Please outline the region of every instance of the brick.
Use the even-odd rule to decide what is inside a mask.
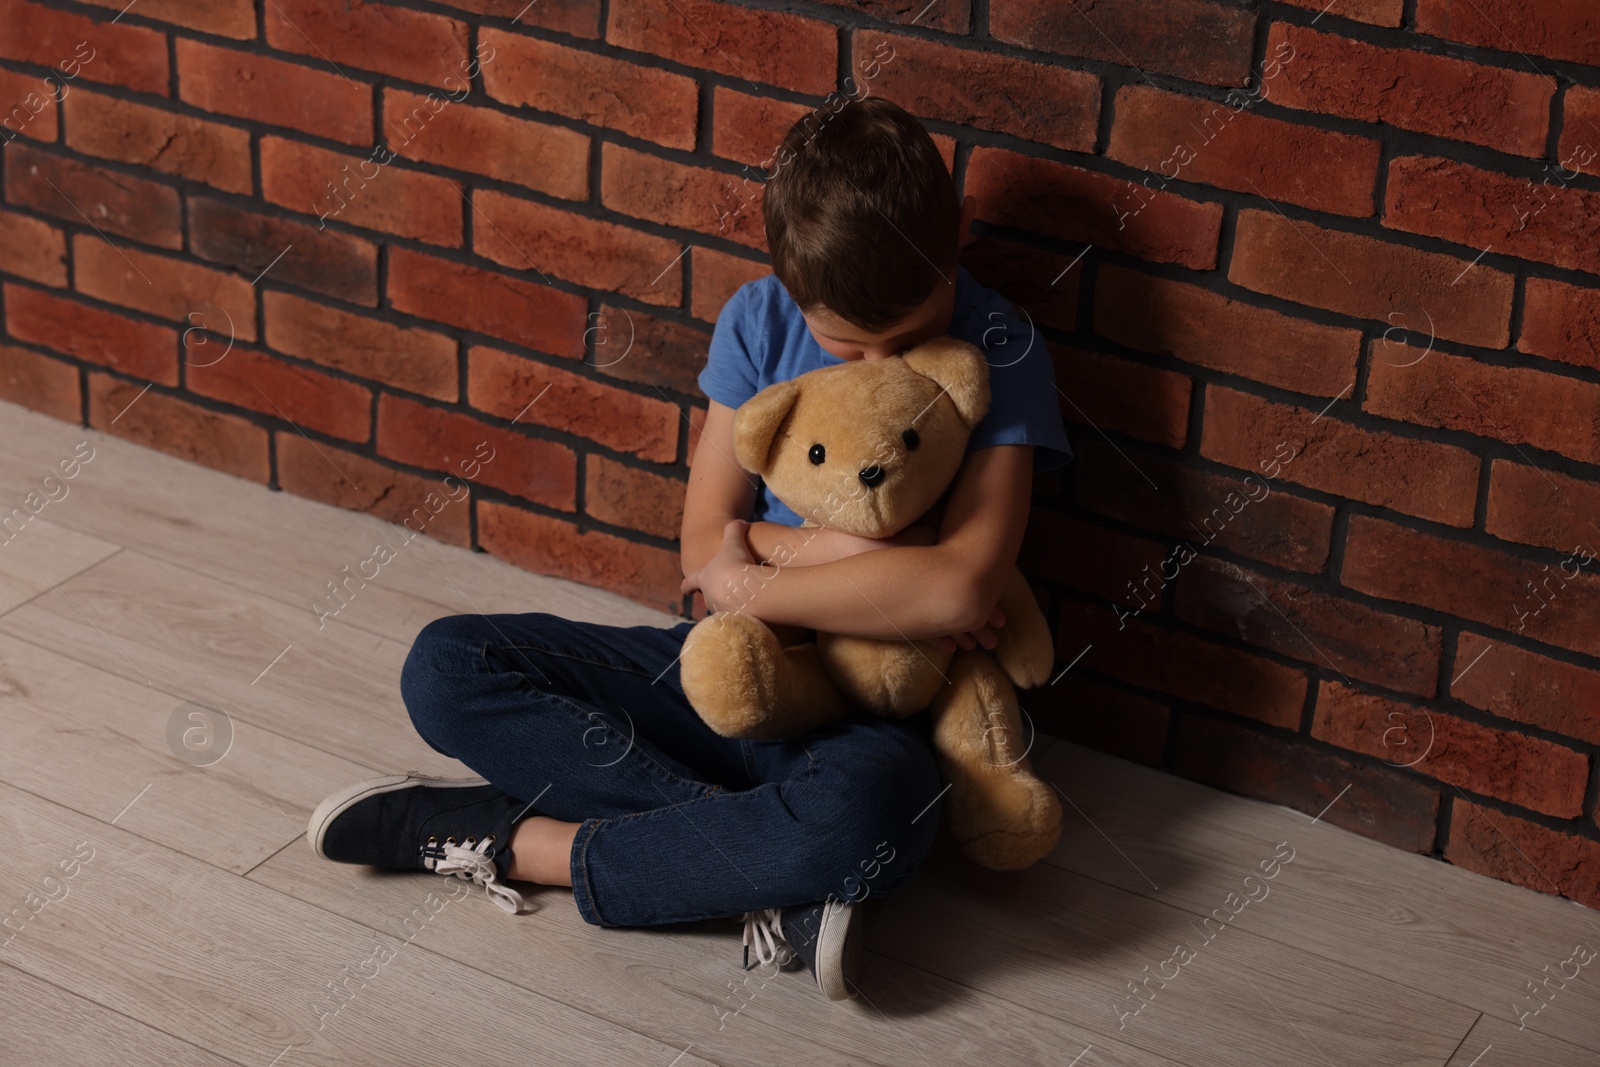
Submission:
[[[1456,866],[1544,893],[1564,896],[1591,908],[1600,907],[1600,843],[1548,827],[1457,797],[1453,803],[1449,838],[1444,850],[1444,858]],[[1552,874],[1559,875],[1559,881],[1552,881]]]
[[[1528,367],[1490,365],[1468,357],[1437,352],[1415,362],[1372,359],[1364,408],[1375,414],[1422,425],[1433,426],[1557,452],[1588,463],[1600,462],[1600,386]]]
[[[1359,217],[1373,216],[1380,147],[1376,140],[1322,130],[1250,112],[1251,98],[1231,93],[1222,103],[1136,85],[1126,85],[1117,93],[1115,117],[1106,156],[1148,170],[1160,189],[1173,179],[1225,188],[1337,214]]]
[[[591,453],[585,459],[585,510],[591,517],[613,525],[626,527],[669,540],[677,540],[681,530],[686,483],[620,463],[597,453]]]
[[[459,463],[475,458],[480,467],[472,482],[499,489],[549,507],[570,511],[575,507],[577,461],[571,450],[561,444],[524,435],[515,430],[494,426],[458,411],[424,404],[390,394],[381,394],[378,407],[377,454],[420,468],[455,473]]]
[[[169,69],[165,34],[152,29],[95,19],[22,0],[0,0],[0,58],[59,69],[69,78],[118,85],[140,92],[168,96]]]
[[[960,251],[960,262],[978,283],[999,293],[1035,322],[1068,331],[1076,328],[1079,291],[1083,274],[1082,260],[1074,262],[1073,257],[1046,252],[1013,242],[983,236],[969,243]]]
[[[676,405],[599,383],[576,373],[491,348],[476,345],[468,352],[468,403],[479,410],[528,425],[540,425],[570,433],[619,452],[627,452],[646,460],[671,463],[676,457],[679,415]]]
[[[1438,627],[1382,612],[1351,600],[1278,579],[1216,559],[1199,558],[1182,569],[1176,581],[1174,607],[1180,619],[1346,676],[1427,697],[1436,695],[1441,655],[1441,632]]]
[[[558,277],[588,288],[624,294],[645,302],[675,307],[682,303],[682,271],[670,269],[683,253],[677,242],[635,229],[490,190],[474,193],[474,251],[480,256],[515,269]]]
[[[1543,156],[1555,86],[1551,79],[1537,73],[1503,68],[1407,49],[1382,48],[1343,36],[1279,22],[1271,28],[1268,51],[1288,49],[1295,57],[1283,65],[1282,76],[1270,82],[1269,100],[1274,104],[1411,130],[1535,158]]]
[[[710,337],[703,329],[602,302],[598,318],[591,320],[591,339],[594,343],[593,368],[605,375],[642,384],[661,387],[705,399],[697,383],[698,374],[705,366]]]
[[[692,466],[698,443],[703,431],[708,408],[697,405],[690,408],[688,415],[689,423],[686,447],[687,456],[685,462],[685,466]],[[705,607],[702,602],[700,609],[704,615]]]
[[[687,258],[691,264],[693,282],[690,300],[691,315],[703,321],[714,322],[730,297],[744,284],[773,273],[768,263],[730,254],[696,245]]]
[[[374,143],[372,87],[332,73],[297,63],[180,38],[176,42],[180,99],[206,111],[297,130],[357,146]]]
[[[144,380],[176,386],[178,331],[132,319],[31,288],[9,284],[4,286],[7,333],[15,340],[36,344],[87,362],[96,363]]]
[[[316,291],[350,302],[374,307],[377,303],[376,246],[360,238],[273,216],[244,211],[232,205],[191,195],[188,199],[191,251],[201,259],[227,264],[254,279],[266,272],[263,278]]]
[[[364,456],[321,442],[314,444],[292,430],[274,433],[279,488],[322,503],[376,515],[409,531],[462,547],[470,547],[470,500],[462,494],[471,492],[459,479],[424,478],[389,467]]]
[[[865,14],[875,19],[965,35],[971,28],[971,0],[943,0],[931,5],[924,0],[820,0],[823,2]]]
[[[260,139],[260,158],[264,199],[317,218],[321,227],[324,218],[453,248],[462,246],[464,200],[461,182],[404,168],[381,153],[368,156],[345,155],[298,142],[268,136]]]
[[[1492,464],[1485,531],[1503,539],[1567,552],[1577,545],[1594,543],[1595,531],[1588,516],[1600,515],[1600,483],[1580,480],[1561,473],[1498,459]]]
[[[1580,571],[1575,578],[1549,590],[1542,599],[1529,590],[1545,575],[1534,562],[1506,552],[1439,537],[1368,516],[1354,514],[1350,521],[1340,581],[1347,587],[1377,597],[1430,608],[1590,656],[1600,653],[1600,576]]]
[[[272,349],[403,390],[450,402],[458,400],[457,341],[449,336],[429,330],[393,324],[278,291],[264,293],[266,342]]]
[[[819,110],[809,106],[741,92],[716,85],[713,89],[713,118],[711,147],[714,154],[753,166],[771,167],[781,142],[794,123]]]
[[[264,25],[267,44],[278,50],[305,55],[336,67],[377,72],[403,80],[433,85],[459,94],[468,84],[474,65],[468,55],[468,28],[464,22],[441,15],[393,5],[347,0],[336,7],[309,0],[275,0],[266,7]]]
[[[80,89],[64,98],[67,145],[84,154],[117,160],[247,195],[253,191],[250,134],[247,130],[183,115]]]
[[[1113,610],[1074,602],[1062,604],[1057,631],[1057,657],[1067,662],[1083,653],[1077,667],[1099,671],[1138,686],[1291,730],[1298,726],[1306,693],[1306,678],[1300,671],[1189,633],[1138,621],[1121,620]]]
[[[1572,84],[1563,98],[1564,121],[1558,147],[1556,177],[1567,177],[1569,171],[1600,175],[1600,88]]]
[[[270,477],[268,432],[242,416],[215,411],[153,390],[141,393],[141,386],[92,371],[88,376],[88,425],[155,450],[265,485]]]
[[[760,205],[760,184],[718,171],[678,163],[607,142],[602,147],[601,204],[632,217],[720,236],[765,252],[766,240]]]
[[[926,39],[859,29],[852,34],[853,60],[858,70],[879,70],[870,84],[870,94],[892,100],[917,116],[1012,135],[1070,151],[1094,152],[1100,103],[1100,79],[1089,73]]]
[[[1143,572],[1146,567],[1153,569],[1159,566],[1167,551],[1165,544],[1112,530],[1074,517],[1036,507],[1031,511],[1017,565],[1030,577],[1055,583],[1112,600],[1126,597],[1125,583]]]
[[[1523,723],[1592,744],[1600,743],[1600,718],[1593,713],[1600,704],[1600,673],[1468,631],[1459,636],[1450,695],[1461,701],[1519,723]]]
[[[585,199],[588,194],[589,137],[570,129],[519,119],[489,108],[455,102],[436,93],[425,96],[390,89],[385,91],[383,120],[389,148],[403,158],[476,173],[566,199]]]
[[[1192,380],[1180,373],[1148,367],[1119,357],[1097,354],[1073,347],[1053,347],[1057,383],[1059,405],[1064,420],[1102,430],[1114,430],[1144,440],[1180,449],[1187,440]]]
[[[1098,335],[1142,351],[1171,356],[1196,365],[1315,396],[1337,396],[1353,386],[1361,351],[1361,331],[1313,323],[1239,301],[1196,285],[1157,277],[1109,263],[1101,265],[1095,280],[1094,330]]]
[[[1293,458],[1282,458],[1282,479],[1336,495],[1459,527],[1473,526],[1479,461],[1471,452],[1450,445],[1368,430],[1310,409],[1276,403],[1215,384],[1208,387],[1200,454],[1223,464],[1253,470],[1264,460],[1280,457],[1286,444]]]
[[[7,274],[25,278],[42,284],[59,288],[67,284],[65,235],[62,231],[43,221],[13,212],[0,210],[0,270]]]
[[[600,35],[600,0],[542,0],[530,7],[525,0],[442,0],[441,5],[475,13],[514,20],[518,25],[546,28],[578,37],[598,39]],[[480,27],[480,40],[485,40],[490,27]]]
[[[222,359],[191,350],[185,384],[189,391],[288,422],[296,427],[360,443],[370,439],[371,391],[359,384],[236,345]]]
[[[78,368],[61,360],[13,346],[0,344],[0,399],[27,407],[59,419],[76,423],[81,421],[81,402]]]
[[[480,32],[481,43],[496,50],[494,60],[483,65],[483,85],[490,96],[505,103],[550,112],[676,148],[694,149],[698,123],[698,85],[693,78],[553,42],[484,27]]]
[[[681,611],[682,596],[679,592],[683,576],[676,552],[627,540],[609,533],[581,529],[573,523],[481,499],[477,502],[479,545],[492,554],[532,572],[565,578],[611,591],[675,616]]]
[[[1437,237],[1477,249],[1492,247],[1498,252],[1590,273],[1600,273],[1600,191],[1572,188],[1553,182],[1532,183],[1528,179],[1495,173],[1450,160],[1426,156],[1408,156],[1391,160],[1386,194],[1385,227]]]
[[[1198,202],[1103,174],[994,148],[975,147],[967,165],[965,193],[977,197],[979,217],[984,221],[1134,255],[1145,260],[1175,263],[1197,269],[1215,267],[1222,212],[1220,204]]]
[[[1070,671],[1049,686],[1017,692],[1019,702],[1037,732],[1057,737],[1127,760],[1160,768],[1171,715],[1168,705],[1116,689]]]
[[[9,141],[24,136],[43,142],[53,142],[57,139],[59,127],[56,103],[63,94],[63,87],[58,80],[51,81],[31,75],[0,69],[0,140]]]
[[[1522,327],[1516,346],[1521,351],[1600,371],[1600,289],[1571,285],[1551,279],[1530,276],[1526,279]]]
[[[766,83],[804,93],[825,94],[834,88],[838,58],[836,29],[826,22],[770,9],[751,9],[712,0],[616,0],[610,5],[605,40],[618,47],[651,54],[690,66],[748,80],[757,77]]]
[[[584,353],[584,332],[587,326],[587,301],[582,297],[500,274],[394,247],[389,254],[389,301],[395,310],[444,323],[559,356],[578,358]]]
[[[1507,274],[1463,258],[1418,250],[1375,238],[1293,222],[1275,212],[1243,209],[1239,214],[1229,280],[1251,290],[1357,317],[1371,319],[1450,340],[1497,349],[1508,343],[1513,279]]]
[[[254,39],[256,30],[255,5],[248,0],[140,0],[136,14],[140,18],[170,23],[210,34],[243,40]],[[82,0],[89,4],[120,12],[128,8],[127,0]]]
[[[1182,540],[1194,552],[1213,542],[1220,548],[1292,570],[1308,573],[1320,573],[1329,558],[1334,508],[1279,489],[1255,500],[1242,495],[1247,487],[1242,478],[1200,471],[1142,450],[1127,452],[1127,459],[1097,439],[1087,438],[1076,444],[1078,458],[1073,501],[1095,513]]]
[[[1174,770],[1179,775],[1260,800],[1287,806],[1342,828],[1407,851],[1427,854],[1433,847],[1439,799],[1439,789],[1367,760],[1351,761],[1336,754],[1308,746],[1300,739],[1284,739],[1232,724],[1183,715],[1175,725]]]
[[[1590,64],[1600,63],[1600,12],[1588,5],[1567,3],[1562,0],[1418,0],[1415,18],[1416,32],[1468,44]]]
[[[181,247],[178,192],[168,186],[47,154],[15,142],[6,148],[6,200],[79,225],[87,217],[100,231],[125,236],[149,244],[173,249]]]
[[[1335,4],[1324,0],[1281,0],[1294,6],[1330,14],[1335,16],[1387,27],[1398,27],[1401,23],[1404,0],[1336,0]]]
[[[176,257],[149,253],[132,248],[118,250],[95,235],[77,234],[73,240],[76,290],[86,295],[173,321],[186,327],[198,325],[244,342],[257,338],[254,291],[246,279]]]
[[[1243,85],[1249,74],[1256,15],[1247,9],[1199,0],[1075,0],[1066,4],[1046,0],[993,0],[990,7],[990,32],[1001,41],[1030,48],[1139,68],[1209,84]]]

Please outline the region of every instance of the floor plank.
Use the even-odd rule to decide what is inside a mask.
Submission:
[[[1273,895],[1245,907],[1236,922],[1205,936],[1202,912],[1180,909],[1043,863],[1023,872],[987,872],[949,853],[932,856],[914,878],[898,890],[878,927],[883,954],[1014,1003],[1193,1066],[1303,1060],[1319,1050],[1336,1063],[1436,1067],[1449,1057],[1477,1013],[1420,990],[1257,936],[1246,925],[1251,908],[1269,909],[1279,902]],[[1180,943],[1194,952],[1188,963],[1166,964]],[[1155,975],[1142,1000],[1131,992],[1128,984]]]
[[[408,644],[425,622],[446,614],[541,611],[613,625],[670,625],[674,617],[607,592],[528,572],[483,553],[474,553],[472,566],[463,566],[462,550],[422,535],[406,540],[381,519],[279,492],[92,430],[65,423],[1,401],[0,418],[8,448],[0,451],[0,501],[20,500],[83,441],[91,442],[96,454],[69,483],[68,496],[47,506],[39,517],[254,591],[316,617],[312,605],[324,599],[327,584],[355,571],[381,541],[393,548],[396,558],[380,567],[374,580],[350,586],[349,602],[336,619]]]
[[[7,634],[0,634],[0,737],[0,780],[82,813],[106,820],[185,854],[237,873],[246,872],[301,834],[315,804],[338,787],[371,774],[367,769],[231,717],[225,721],[211,709],[190,708],[171,694],[83,664]],[[78,643],[100,641],[85,626]],[[136,794],[139,800],[122,812]]]
[[[0,619],[0,632],[67,655],[106,672],[159,689],[178,702],[197,701],[218,708],[231,717],[380,773],[409,769],[448,775],[466,774],[459,763],[436,752],[414,733],[399,693],[398,680],[409,646],[352,627],[319,629],[311,615],[236,586],[127,549]]]
[[[40,908],[5,945],[7,963],[154,1028],[165,1030],[242,1064],[339,1065],[366,1063],[431,1065],[459,1056],[479,1065],[567,1064],[600,1060],[669,1065],[682,1051],[396,938],[372,930],[11,787],[0,784],[0,850],[24,861],[11,865],[21,886],[58,897]],[[411,898],[440,930],[447,930],[466,903],[443,899],[434,910],[419,885]],[[63,859],[75,864],[72,878],[54,874]],[[708,1063],[691,1053],[675,1061],[681,1067]]]
[[[1493,1016],[1483,1015],[1445,1067],[1593,1067],[1600,1062],[1600,1057],[1594,1050],[1569,1043],[1540,1031],[1537,1019],[1524,1028]],[[1545,1011],[1554,1013],[1559,997]]]
[[[115,1064],[127,1067],[230,1067],[232,1062],[119,1014],[0,962],[0,1016],[6,1019],[7,1062],[50,1063],[84,1065]],[[26,1060],[9,1058],[21,1049],[30,1049]]]
[[[1035,768],[1069,797],[1063,840],[1047,862],[1147,897],[1202,912],[1215,907],[1285,839],[1298,851],[1295,859],[1268,887],[1273,905],[1249,910],[1251,932],[1404,983],[1515,1024],[1513,1005],[1524,1002],[1524,986],[1564,960],[1578,940],[1600,948],[1600,922],[1590,909],[1421,856],[1384,847],[1283,807],[1231,795],[1059,741],[1037,759]],[[1572,1010],[1551,1013],[1544,1026],[1556,1037],[1600,1050],[1600,979],[1587,972],[1564,993]]]
[[[981,1062],[1026,1063],[1066,1062],[1092,1043],[1095,1053],[1084,1064],[1168,1067],[1171,1061],[1090,1032],[1070,1021],[1039,1014],[871,952],[877,911],[866,914],[868,957],[862,976],[863,997],[840,1005],[823,1000],[803,973],[739,972],[741,923],[724,919],[647,929],[600,928],[584,924],[566,891],[530,888],[529,913],[511,919],[495,909],[474,888],[472,904],[453,914],[449,929],[423,929],[417,944],[464,961],[493,959],[495,972],[508,980],[665,1041],[692,1042],[695,1053],[725,1064],[850,1063],[860,1065]],[[387,928],[437,876],[383,872],[321,861],[306,847],[294,845],[270,859],[249,878],[359,922]],[[515,953],[502,951],[508,940],[519,946]]]
[[[0,615],[11,610],[70,577],[119,551],[118,545],[50,522],[43,517],[32,517],[14,531],[0,526]],[[61,502],[72,499],[70,493]]]

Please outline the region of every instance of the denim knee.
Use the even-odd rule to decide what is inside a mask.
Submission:
[[[877,746],[872,758],[846,763],[825,786],[826,800],[809,805],[797,805],[796,814],[806,826],[805,843],[795,850],[793,877],[821,899],[829,895],[852,901],[883,895],[909,878],[929,853],[938,830],[943,783],[931,745],[924,735],[898,729]]]
[[[425,624],[414,640],[403,665],[400,680],[401,697],[420,736],[434,747],[449,714],[460,705],[460,680],[464,673],[474,669],[474,657],[481,654],[485,621],[481,615],[455,615],[442,617]]]

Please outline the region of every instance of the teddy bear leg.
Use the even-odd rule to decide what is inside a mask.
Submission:
[[[818,632],[815,645],[826,670],[853,707],[882,717],[903,718],[929,708],[939,689],[947,684],[947,671],[952,655],[925,641],[889,641]]]
[[[686,697],[705,723],[720,736],[764,740],[795,737],[848,715],[851,711],[822,667],[814,643],[782,648],[774,631],[759,619],[737,612],[719,612],[699,621],[686,638],[680,660],[680,680]]]
[[[952,660],[951,681],[934,705],[935,748],[950,788],[947,804],[952,832],[969,859],[994,870],[1021,870],[1039,861],[1053,849],[1061,832],[1062,810],[1053,788],[1034,775],[1028,757],[1016,692],[997,663],[979,651],[962,651]]]
[[[1002,593],[999,605],[1005,617],[1004,625],[999,629],[994,654],[997,661],[1013,683],[1022,688],[1034,688],[1045,683],[1054,664],[1054,645],[1047,623],[1025,578],[1020,570],[1013,568]]]

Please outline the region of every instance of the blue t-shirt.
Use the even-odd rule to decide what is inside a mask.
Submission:
[[[1034,471],[1045,471],[1065,465],[1073,458],[1058,404],[1052,357],[1043,340],[1001,295],[976,283],[964,267],[958,266],[954,310],[947,334],[982,348],[989,362],[991,407],[972,433],[966,452],[1002,444],[1034,444]],[[774,274],[744,284],[725,304],[715,325],[706,366],[697,378],[700,389],[711,399],[735,409],[763,388],[817,368],[847,362],[823,350],[810,332],[797,305]],[[773,495],[763,481],[750,519],[799,526],[803,520]]]

